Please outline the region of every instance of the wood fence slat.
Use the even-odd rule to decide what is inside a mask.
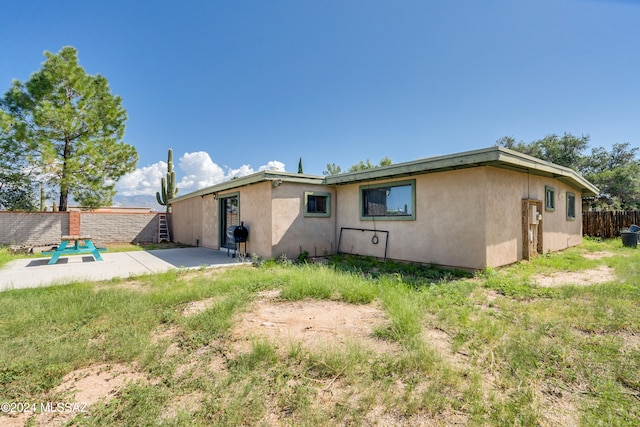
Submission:
[[[640,225],[640,211],[585,211],[583,214],[583,234],[587,236],[605,238],[610,238],[619,237],[622,229],[627,228],[633,224]]]

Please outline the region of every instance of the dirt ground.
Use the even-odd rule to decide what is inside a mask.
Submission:
[[[612,281],[616,279],[615,273],[612,268],[605,266],[601,266],[595,269],[573,272],[557,272],[550,275],[538,275],[534,277],[534,281],[540,286],[545,287],[554,287],[568,285],[587,286]],[[608,252],[595,252],[582,254],[585,258],[594,260],[613,256],[613,254]]]
[[[342,346],[346,343],[351,342],[366,346],[375,351],[392,353],[402,351],[398,345],[373,338],[374,330],[389,321],[384,311],[375,304],[365,305],[352,305],[334,301],[320,301],[310,300],[291,302],[283,302],[278,299],[278,291],[263,292],[247,312],[241,317],[232,331],[233,353],[249,352],[253,340],[264,338],[286,349],[291,342],[298,342],[305,346]],[[131,382],[149,382],[134,364],[104,364],[76,370],[65,376],[61,384],[53,391],[52,396],[64,396],[63,402],[80,402],[84,405],[76,410],[90,411],[92,405],[101,402],[107,402],[117,396],[120,390]],[[566,284],[588,285],[610,281],[615,278],[612,269],[603,266],[593,270],[578,272],[563,272],[534,278],[540,286],[558,286]],[[67,412],[29,413],[14,414],[1,420],[4,427],[23,426],[30,420],[39,426],[60,426],[78,414],[74,411]],[[453,351],[450,336],[442,330],[428,328],[422,335],[452,366],[464,369],[468,362],[465,356]],[[555,397],[542,403],[552,410],[548,416],[549,425],[577,425],[577,410],[570,398]],[[191,316],[205,310],[215,302],[214,298],[189,303],[182,311],[182,316]],[[197,410],[197,407],[185,407],[196,401],[198,396],[185,396],[182,402],[174,402],[174,409],[168,408],[168,417],[179,409]],[[191,370],[197,363],[199,355],[195,351],[176,372],[178,376]],[[170,339],[178,333],[174,328],[156,332],[154,339]],[[211,363],[214,369],[225,370],[224,361],[214,359]],[[169,356],[178,348],[170,345],[165,355]],[[489,388],[492,382],[491,375],[483,380]],[[592,256],[608,256],[604,253]]]

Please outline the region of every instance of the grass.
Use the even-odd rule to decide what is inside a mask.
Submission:
[[[54,392],[66,374],[83,367],[122,363],[148,378],[123,386],[114,399],[94,404],[88,414],[80,414],[71,420],[72,425],[315,425],[524,425],[635,425],[640,416],[640,251],[623,247],[618,240],[602,241],[585,239],[584,245],[500,269],[488,269],[473,276],[463,272],[439,270],[414,264],[382,263],[365,257],[333,257],[327,265],[270,261],[258,266],[215,271],[175,271],[131,279],[9,291],[0,294],[0,394],[5,402],[65,401],[65,396]],[[257,339],[241,352],[231,330],[261,291],[280,290],[280,301],[330,300],[359,305],[374,304],[385,311],[388,321],[373,331],[374,338],[398,347],[398,351],[380,351],[352,340],[310,347],[298,343]],[[610,282],[585,286],[538,287],[534,275],[590,270],[604,266],[614,269],[616,278]],[[181,311],[196,301],[210,300],[208,308],[187,318]],[[596,252],[608,252],[608,257],[585,257]],[[0,262],[10,256],[0,251]]]

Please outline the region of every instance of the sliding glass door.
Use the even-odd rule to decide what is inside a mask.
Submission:
[[[232,233],[228,233],[230,227],[239,225],[239,194],[234,194],[227,197],[220,197],[219,201],[220,211],[220,247],[227,248],[235,248],[235,241]]]

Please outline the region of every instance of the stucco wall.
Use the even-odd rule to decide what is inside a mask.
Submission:
[[[175,241],[186,244],[195,245],[198,239],[200,246],[216,249],[220,249],[220,218],[220,199],[235,195],[239,197],[239,219],[244,222],[249,231],[247,246],[247,251],[265,257],[271,257],[271,183],[265,182],[217,193],[215,198],[213,194],[181,200],[172,205],[174,226],[174,237]]]
[[[200,230],[199,245],[202,246],[214,249],[218,249],[220,245],[220,241],[218,233],[219,215],[218,200],[214,198],[213,194],[206,195],[201,198],[200,212],[199,213],[202,220],[202,227]]]
[[[565,249],[569,247],[578,245],[582,243],[582,201],[580,192],[557,180],[551,178],[537,177],[531,181],[535,192],[536,198],[542,201],[543,206],[542,211],[543,220],[542,221],[544,231],[543,252],[556,251]],[[550,186],[554,188],[555,192],[555,211],[546,211],[544,207],[545,195],[545,186]],[[567,214],[566,195],[568,191],[575,195],[575,200],[576,218],[572,220],[567,219]]]
[[[254,185],[239,188],[239,201],[240,221],[244,222],[249,231],[248,239],[246,248],[248,253],[267,258],[272,258],[271,247],[271,239],[272,219],[273,213],[271,209],[271,195],[272,187],[271,182],[261,182]]]
[[[538,195],[534,192],[529,192],[528,175],[516,172],[490,167],[483,167],[486,179],[483,183],[483,196],[487,200],[486,207],[486,241],[487,247],[486,266],[493,267],[510,264],[522,258],[523,251],[522,222],[522,200],[528,198],[536,199]]]
[[[542,205],[542,221],[539,226],[543,228],[543,253],[560,250],[580,244],[582,240],[581,219],[581,194],[555,178],[525,174],[493,167],[485,167],[487,174],[486,196],[487,200],[487,218],[493,219],[487,222],[487,266],[500,266],[523,260],[523,240],[527,238],[522,231],[522,199],[539,200]],[[576,199],[576,220],[566,220],[566,191],[575,193]],[[545,211],[545,185],[555,188],[556,206],[555,211]]]
[[[176,241],[194,245],[197,238],[201,245],[214,248],[219,247],[219,224],[220,198],[233,194],[239,194],[239,216],[249,229],[248,252],[267,258],[274,258],[284,254],[293,259],[306,250],[311,256],[334,253],[338,251],[383,257],[393,259],[477,269],[513,263],[523,258],[522,199],[540,200],[544,208],[545,186],[553,186],[556,196],[555,212],[545,212],[543,207],[543,252],[558,250],[581,243],[581,194],[558,180],[489,166],[482,166],[372,182],[371,184],[415,182],[415,220],[360,219],[360,189],[369,184],[359,183],[333,186],[306,184],[284,181],[278,186],[267,180],[218,193],[218,200],[211,195],[193,197],[173,204],[173,228]],[[328,192],[331,199],[331,217],[304,217],[304,191]],[[572,191],[576,197],[576,219],[568,221],[566,217],[566,191]]]
[[[196,246],[197,240],[199,240],[201,246],[210,247],[206,245],[203,239],[203,234],[204,220],[203,216],[204,204],[204,197],[192,197],[172,204],[172,228],[173,234],[172,239],[176,242],[189,245]]]
[[[525,174],[487,166],[474,168],[440,172],[412,177],[416,182],[416,221],[360,220],[360,189],[364,184],[352,184],[338,187],[337,201],[338,211],[337,232],[342,227],[378,229],[379,245],[371,243],[373,232],[343,230],[340,251],[383,257],[385,235],[379,231],[388,231],[388,258],[478,269],[490,266],[501,266],[521,260],[523,256],[522,199],[539,199],[544,207],[545,186],[553,186],[556,192],[556,208],[554,212],[543,212],[543,252],[561,250],[581,243],[581,194],[556,179]],[[568,190],[576,195],[576,219],[567,221],[566,216],[566,194]],[[374,182],[404,182],[406,178]]]
[[[320,256],[334,253],[335,243],[335,191],[332,187],[285,182],[281,185],[273,188],[271,204],[273,217],[272,240],[273,244],[272,257],[277,257],[284,253],[290,258],[294,258],[306,250],[310,256]],[[311,192],[329,192],[331,212],[330,217],[304,217],[304,195],[306,191]]]
[[[415,176],[416,204],[416,220],[360,220],[360,188],[367,184],[352,184],[338,187],[338,219],[337,230],[343,227],[383,230],[388,232],[388,242],[387,257],[393,259],[475,268],[484,264],[485,256],[485,203],[483,183],[486,179],[484,171],[477,168]],[[376,246],[371,240],[373,232],[363,232],[343,230],[340,251],[376,256],[382,256],[384,249],[384,234],[378,233],[379,242]],[[375,185],[385,182],[405,182],[406,178],[386,181],[376,181]]]
[[[333,253],[335,245],[335,190],[330,187],[287,182],[274,186],[270,180],[218,193],[216,199],[209,195],[182,200],[173,204],[174,241],[194,245],[197,238],[202,246],[218,249],[220,240],[218,232],[219,224],[220,199],[232,195],[239,195],[239,216],[249,230],[246,252],[267,258],[275,258],[283,254],[290,258],[296,258],[301,251],[308,251],[310,256]],[[321,191],[331,193],[332,216],[326,218],[304,217],[303,213],[304,195],[305,191]]]

